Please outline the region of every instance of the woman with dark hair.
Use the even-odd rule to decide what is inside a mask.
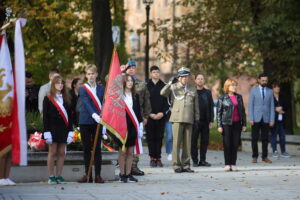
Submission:
[[[142,132],[141,128],[143,119],[141,113],[139,99],[138,94],[135,93],[135,86],[133,77],[129,75],[124,75],[124,86],[123,84],[124,92],[124,100],[126,108],[127,133],[127,139],[125,145],[125,151],[121,150],[122,145],[120,145],[119,157],[118,161],[120,169],[120,181],[125,183],[130,182],[138,182],[138,180],[131,175],[131,171],[134,149],[137,137],[142,137]]]
[[[57,74],[53,79],[51,83],[50,94],[48,94],[44,97],[43,106],[43,113],[44,133],[43,137],[49,145],[49,148],[47,164],[49,177],[48,183],[50,184],[61,183],[65,181],[61,175],[64,163],[65,155],[66,144],[71,143],[73,138],[72,125],[72,117],[70,107],[70,101],[67,91],[66,93],[65,83],[61,76]],[[54,169],[55,157],[56,159],[56,177],[54,174]]]
[[[273,157],[278,158],[279,154],[277,150],[277,135],[279,135],[279,142],[281,150],[281,157],[289,158],[290,156],[286,151],[286,149],[285,144],[286,146],[285,136],[286,132],[285,131],[285,118],[286,104],[285,100],[280,94],[280,87],[279,83],[273,83],[272,85],[274,98],[275,122],[274,126],[272,127],[271,128],[271,137],[270,141],[273,152]]]
[[[74,115],[74,125],[78,126],[79,112],[76,111],[76,107],[79,97],[79,89],[83,82],[82,81],[80,78],[76,78],[72,80],[70,93],[71,99],[71,113],[73,117]]]
[[[218,132],[222,133],[223,137],[224,152],[225,164],[225,171],[238,171],[237,166],[236,168],[237,152],[241,134],[241,131],[246,131],[246,117],[243,100],[241,95],[236,93],[237,89],[237,82],[232,79],[227,79],[224,84],[224,90],[223,88],[225,94],[221,96],[218,100],[217,109],[217,116]]]

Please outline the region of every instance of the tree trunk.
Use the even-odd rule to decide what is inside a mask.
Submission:
[[[94,54],[95,65],[97,65],[99,76],[103,82],[105,77],[108,73],[111,62],[111,58],[113,49],[112,34],[112,26],[110,8],[109,0],[92,0],[92,8],[93,30],[94,50]]]

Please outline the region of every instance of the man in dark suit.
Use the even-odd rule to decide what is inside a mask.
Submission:
[[[95,136],[98,124],[100,124],[101,120],[100,115],[102,108],[102,103],[104,95],[105,90],[103,86],[98,85],[96,82],[96,78],[98,74],[97,69],[95,65],[89,65],[86,70],[86,77],[88,81],[80,87],[79,93],[79,97],[81,100],[79,111],[80,112],[79,119],[79,123],[82,141],[83,142],[84,150],[85,171],[86,175],[81,178],[78,182],[83,183],[89,182],[93,182],[92,177],[87,177],[91,156],[91,151],[93,144],[91,138],[95,139]],[[101,136],[99,136],[98,139],[94,157],[95,175],[94,183],[105,183],[101,177],[101,164],[102,160],[101,155]]]
[[[266,87],[268,82],[268,77],[265,73],[261,73],[258,78],[259,85],[252,89],[249,97],[248,108],[248,112],[249,122],[252,127],[252,152],[253,150],[252,159],[253,157],[252,163],[257,163],[258,153],[258,144],[259,134],[261,131],[262,149],[262,161],[266,163],[273,163],[268,157],[268,144],[270,127],[274,125],[275,114],[274,107],[274,101],[273,94],[272,90]]]
[[[195,122],[193,126],[192,138],[191,149],[191,155],[193,162],[193,166],[195,167],[200,166],[204,166],[208,167],[212,165],[206,161],[206,155],[207,149],[209,142],[209,131],[212,127],[213,122],[214,118],[214,105],[212,97],[211,91],[207,89],[204,87],[205,83],[205,79],[203,74],[200,73],[196,75],[195,80],[196,85],[197,89],[197,93],[199,102],[199,107],[200,117],[199,121]],[[200,134],[201,139],[200,152],[200,161],[198,164],[198,140]]]

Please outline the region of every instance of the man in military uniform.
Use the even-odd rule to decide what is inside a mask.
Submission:
[[[147,124],[147,120],[151,112],[150,95],[145,82],[144,82],[140,80],[135,77],[136,71],[136,64],[134,60],[130,60],[127,64],[125,71],[125,73],[130,75],[134,77],[135,85],[135,89],[137,93],[139,96],[139,100],[141,108],[141,110],[143,118],[143,122],[144,126]],[[131,174],[134,175],[141,176],[145,175],[143,174],[145,173],[138,168],[139,157],[136,155],[134,155]]]
[[[196,89],[194,86],[188,84],[190,76],[190,69],[182,67],[178,71],[178,82],[173,83],[173,78],[169,81],[167,85],[161,90],[161,95],[168,97],[171,92],[172,100],[172,109],[170,119],[169,121],[173,123],[172,127],[173,131],[173,151],[172,156],[173,168],[176,173],[186,172],[190,173],[195,172],[190,169],[190,161],[191,141],[192,129],[194,121],[199,120],[199,112],[198,97]],[[180,149],[182,143],[182,154],[180,160]]]

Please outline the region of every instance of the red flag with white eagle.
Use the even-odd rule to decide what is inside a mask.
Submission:
[[[12,150],[12,117],[13,97],[13,77],[12,64],[9,50],[5,33],[0,35],[0,157],[4,156],[4,155]]]
[[[16,21],[15,32],[14,49],[15,53],[14,72],[14,85],[15,83],[14,92],[14,96],[12,124],[12,163],[22,165],[27,165],[27,136],[26,132],[25,109],[25,58],[23,41],[22,36],[22,27],[24,27],[26,23],[26,19],[19,19]]]
[[[103,107],[102,116],[102,124],[121,141],[122,144],[125,145],[127,138],[127,130],[126,117],[125,104],[123,98],[123,79],[120,68],[120,64],[117,52],[114,50],[112,57],[112,62],[110,68],[109,76],[106,89],[105,96],[105,102]]]

